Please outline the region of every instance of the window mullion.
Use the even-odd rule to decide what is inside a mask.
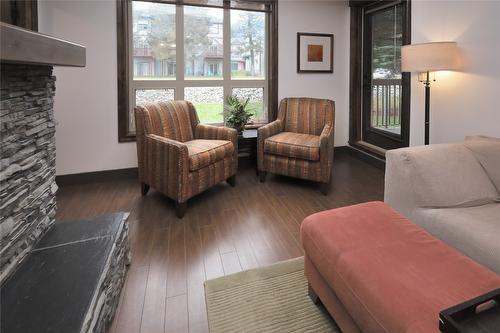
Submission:
[[[133,34],[129,33],[127,36],[127,44],[126,51],[128,54],[128,64],[127,62],[128,70],[128,74],[127,76],[129,93],[128,96],[128,106],[129,110],[127,110],[127,123],[129,124],[127,127],[127,132],[130,132],[131,122],[131,118],[134,113],[134,109],[136,104],[135,88],[134,81],[134,59],[132,55],[133,53]],[[133,22],[132,6],[132,2],[127,2],[127,12],[128,14],[126,18],[128,27],[133,27]]]
[[[184,6],[180,5],[176,5],[176,82],[175,99],[182,100],[184,99],[184,83],[185,79],[184,75],[185,71],[184,65]]]
[[[231,88],[232,90],[231,81],[231,28],[230,13],[230,9],[226,7],[224,10],[223,31],[223,85],[224,97],[229,95],[232,93]]]

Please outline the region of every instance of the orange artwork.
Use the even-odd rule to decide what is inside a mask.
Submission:
[[[308,47],[308,62],[322,62],[323,60],[323,45],[317,45],[309,44]]]

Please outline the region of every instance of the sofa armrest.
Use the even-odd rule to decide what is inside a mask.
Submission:
[[[189,165],[189,159],[188,148],[184,143],[153,134],[149,134],[144,137],[143,165],[139,165],[143,170],[144,179],[146,183],[161,192],[176,200],[183,201],[183,195],[182,191],[188,181]]]
[[[384,202],[396,210],[405,217],[410,218],[413,211],[418,207],[411,183],[409,182],[411,176],[412,178],[413,168],[408,167],[404,149],[398,149],[394,150],[388,150],[385,155],[386,159],[385,176]]]
[[[411,212],[416,208],[438,208],[467,207],[494,202],[498,197],[498,193],[483,168],[473,154],[462,144],[435,144],[427,146],[417,146],[393,150],[386,153],[385,196],[385,201],[401,213],[411,219]]]
[[[237,134],[237,130],[232,128],[227,127],[210,125],[204,124],[198,124],[195,129],[195,139],[220,140],[224,140],[231,141],[233,144],[235,149],[235,153],[237,153],[237,141],[238,143]]]
[[[279,133],[283,131],[283,125],[282,121],[278,119],[263,126],[259,128],[258,127],[257,149],[258,170],[264,170],[263,166],[264,152],[264,141],[268,138]]]

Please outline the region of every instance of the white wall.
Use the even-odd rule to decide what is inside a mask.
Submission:
[[[115,0],[102,1],[72,0],[61,1],[53,0],[39,1],[39,31],[84,45],[87,49],[87,68],[56,68],[57,88],[55,103],[56,118],[59,124],[56,131],[57,149],[57,175],[133,167],[137,165],[135,143],[118,143],[117,124],[116,13]],[[279,0],[279,99],[288,96],[306,96],[328,98],[336,101],[336,121],[335,146],[345,145],[348,139],[348,93],[349,11],[346,1],[301,1]],[[296,74],[296,35],[298,31],[309,32],[334,33],[335,37],[334,44],[334,74]]]
[[[57,174],[64,174],[133,167],[136,163],[135,143],[119,144],[117,136],[116,27],[115,1],[45,1],[39,1],[39,23],[40,31],[83,44],[87,47],[87,68],[56,68],[57,84],[55,111],[59,124],[57,128]],[[431,139],[432,143],[459,141],[466,135],[479,133],[500,136],[500,51],[499,37],[500,21],[496,18],[500,10],[500,1],[473,2],[461,1],[417,1],[412,1],[412,42],[455,40],[463,50],[466,61],[464,71],[448,73],[446,77],[438,76],[438,82],[433,83],[431,94]],[[294,96],[306,96],[330,98],[336,101],[336,126],[335,141],[336,146],[345,145],[348,139],[349,10],[345,1],[301,1],[279,0],[279,97]],[[298,31],[330,33],[335,34],[334,49],[334,74],[296,74],[296,35]],[[423,144],[423,86],[413,77],[412,84],[410,145]]]
[[[431,1],[413,0],[412,5],[412,43],[435,41],[456,41],[461,49],[465,60],[463,71],[455,72],[437,73],[437,81],[431,84],[431,120],[430,143],[456,142],[462,141],[465,135],[482,134],[500,137],[500,21],[497,17],[500,13],[500,1]],[[424,87],[414,76],[412,81],[410,145],[423,144],[424,130]]]
[[[278,20],[279,30],[278,40],[279,44],[278,50],[279,54],[278,67],[279,75],[278,92],[279,98],[298,96],[327,98],[335,101],[336,110],[335,139],[335,146],[345,146],[348,140],[349,106],[349,20],[350,11],[346,1],[304,1],[280,0],[278,10],[279,16]],[[297,74],[297,32],[329,33],[334,34],[334,74]]]
[[[56,131],[57,175],[125,168],[137,166],[135,143],[118,144],[117,103],[117,64],[116,41],[116,12],[115,1],[78,1],[74,0],[56,1],[45,1],[39,1],[39,31],[81,44],[86,46],[86,56],[87,66],[83,68],[71,68],[57,67],[54,72],[57,78],[55,104],[55,113],[58,124]]]

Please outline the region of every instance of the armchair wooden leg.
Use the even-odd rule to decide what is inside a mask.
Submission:
[[[146,195],[148,192],[150,188],[150,186],[142,182],[141,183],[141,193],[142,195]]]
[[[322,194],[326,196],[327,195],[328,195],[331,185],[331,181],[327,182],[329,183],[320,183],[320,190]]]
[[[264,183],[266,179],[267,173],[266,171],[259,171],[259,179],[261,183]]]
[[[184,214],[185,215],[187,208],[187,202],[177,202],[177,200],[175,204],[176,216],[179,218],[183,218]]]
[[[235,187],[236,183],[236,175],[234,175],[230,177],[227,179],[227,181],[232,187]]]
[[[316,293],[313,289],[309,283],[308,286],[308,294],[314,304],[319,304],[321,302],[318,295]]]

